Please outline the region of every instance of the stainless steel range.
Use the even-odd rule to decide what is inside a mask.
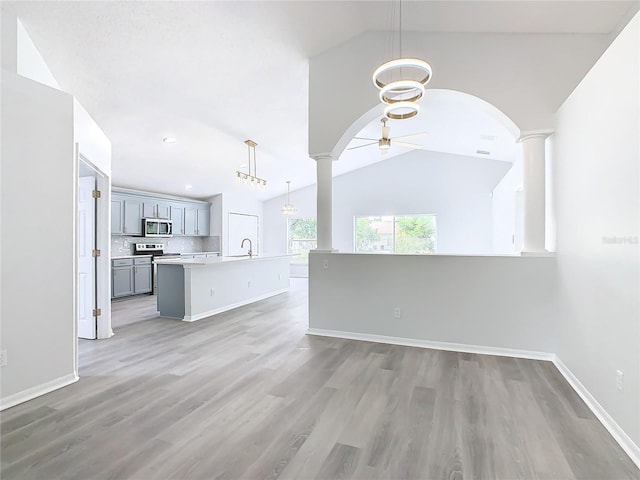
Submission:
[[[164,252],[165,244],[159,243],[136,243],[134,247],[134,255],[152,255],[153,258],[159,257],[168,258],[179,258],[181,253]],[[156,280],[157,266],[153,263],[152,278],[153,292],[155,295],[156,289]]]
[[[181,253],[168,253],[164,251],[165,245],[161,243],[136,243],[134,249],[134,255],[151,255],[154,257],[158,256],[167,257],[179,257]]]

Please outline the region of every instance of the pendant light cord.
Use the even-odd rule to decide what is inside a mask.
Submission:
[[[402,55],[402,0],[399,0],[399,58],[403,58]]]

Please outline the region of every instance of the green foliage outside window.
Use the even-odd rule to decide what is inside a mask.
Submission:
[[[402,216],[382,216],[356,217],[354,222],[355,232],[355,253],[392,253],[415,254],[434,254],[436,246],[436,217],[432,215],[404,215]]]
[[[289,218],[289,224],[288,249],[289,253],[295,255],[292,259],[292,263],[308,263],[308,258],[309,250],[317,248],[317,222],[315,218]]]

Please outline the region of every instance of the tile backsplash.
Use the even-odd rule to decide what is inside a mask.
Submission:
[[[182,237],[160,238],[155,239],[140,237],[116,236],[111,236],[111,257],[130,255],[134,254],[134,245],[137,243],[161,243],[165,245],[164,251],[168,253],[187,253],[207,251],[219,251],[220,243],[220,236],[204,237]]]

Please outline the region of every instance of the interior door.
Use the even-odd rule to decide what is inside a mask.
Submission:
[[[96,319],[93,315],[93,310],[96,306],[96,290],[95,286],[96,270],[96,260],[93,256],[93,251],[95,247],[95,200],[92,194],[96,184],[95,176],[79,177],[78,212],[78,320],[78,336],[82,338],[91,339],[97,338],[97,330]]]

